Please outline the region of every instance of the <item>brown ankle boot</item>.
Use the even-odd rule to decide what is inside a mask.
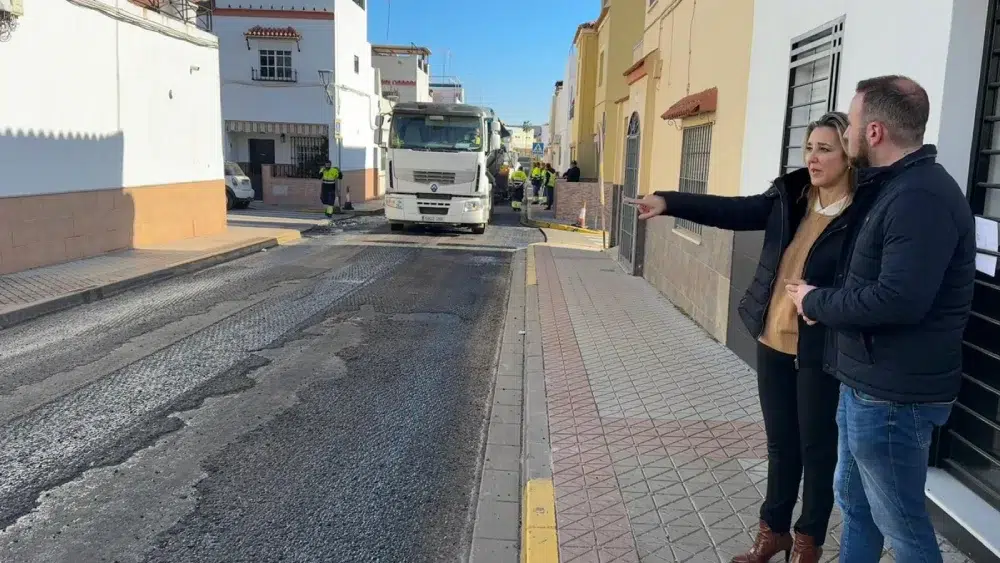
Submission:
[[[823,549],[817,545],[813,537],[795,532],[794,539],[790,563],[818,563],[822,555]]]
[[[770,529],[766,522],[761,521],[758,533],[752,547],[749,551],[733,558],[730,563],[767,563],[775,555],[781,552],[785,552],[785,560],[787,561],[790,555],[793,543],[791,535],[787,533],[783,534],[777,534]]]

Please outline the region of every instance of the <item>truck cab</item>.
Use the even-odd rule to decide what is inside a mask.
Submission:
[[[388,184],[385,197],[385,213],[392,230],[402,230],[409,225],[444,225],[471,228],[476,235],[484,233],[493,213],[493,183],[495,175],[489,169],[500,149],[501,123],[492,110],[464,104],[412,102],[395,104],[391,114],[380,116],[376,136],[376,144],[386,147]],[[390,118],[388,143],[382,137],[385,117]]]

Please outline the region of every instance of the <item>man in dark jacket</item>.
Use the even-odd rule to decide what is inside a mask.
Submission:
[[[571,161],[571,167],[564,173],[563,178],[570,182],[580,182],[581,173],[576,160]]]
[[[827,358],[827,368],[842,382],[838,421],[840,439],[835,495],[844,515],[841,561],[878,562],[887,535],[900,561],[942,561],[925,503],[924,489],[932,430],[946,423],[961,383],[962,337],[970,313],[975,273],[975,229],[973,216],[961,189],[936,159],[936,147],[922,144],[929,108],[927,93],[921,86],[906,77],[888,76],[861,81],[850,107],[849,150],[859,170],[859,190],[876,189],[880,192],[858,232],[842,288],[814,288],[802,282],[787,286],[807,322],[817,322],[836,330],[836,358]]]

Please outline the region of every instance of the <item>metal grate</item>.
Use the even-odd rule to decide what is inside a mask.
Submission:
[[[455,184],[455,178],[456,176],[454,172],[416,170],[413,173],[413,181],[418,183],[429,184],[435,183],[439,184],[450,185]]]
[[[802,167],[802,148],[805,142],[804,135],[809,123],[816,120],[835,107],[839,76],[840,60],[844,30],[844,18],[841,17],[792,40],[789,69],[788,90],[780,175]]]
[[[700,194],[706,194],[709,173],[712,133],[712,124],[707,124],[688,128],[683,130],[681,169],[680,168],[679,188],[681,192]],[[700,235],[702,234],[702,225],[687,220],[676,219],[675,226]]]
[[[328,159],[328,140],[323,137],[292,136],[289,140],[291,156],[291,165],[288,177],[311,178],[318,177],[320,170]]]
[[[632,205],[622,205],[620,219],[618,224],[619,232],[618,240],[619,246],[618,261],[629,275],[641,275],[642,256],[640,243],[644,241],[644,223],[638,221],[638,210]],[[634,198],[638,196],[639,188],[639,176],[641,137],[639,114],[634,112],[631,116],[627,125],[625,143],[625,161],[623,197],[628,198]]]
[[[933,460],[996,507],[1000,509],[1000,285],[995,268],[989,273],[977,272],[971,317],[964,333],[962,387],[948,423],[938,434]],[[967,192],[973,213],[988,219],[1000,220],[1000,130],[997,126],[1000,117],[1000,0],[991,0],[986,34],[971,167]],[[980,255],[996,257],[1000,254],[989,249],[980,249]]]

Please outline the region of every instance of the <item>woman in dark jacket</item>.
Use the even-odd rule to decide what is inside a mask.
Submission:
[[[727,197],[679,192],[658,192],[630,202],[640,207],[640,220],[663,214],[718,228],[737,231],[765,230],[763,246],[755,276],[740,303],[739,313],[747,329],[758,341],[758,389],[768,446],[768,476],[766,497],[760,511],[760,528],[751,550],[734,558],[732,563],[763,563],[782,551],[798,563],[814,562],[820,559],[834,501],[833,482],[837,456],[836,412],[839,398],[839,382],[825,370],[824,350],[833,340],[827,329],[819,325],[810,326],[798,316],[796,307],[785,290],[785,280],[803,279],[817,287],[841,286],[855,227],[870,204],[872,193],[855,193],[844,135],[848,125],[846,114],[831,112],[809,125],[805,132],[804,155],[806,167],[777,178],[764,194],[746,197]],[[804,474],[802,514],[793,527],[791,520]]]

